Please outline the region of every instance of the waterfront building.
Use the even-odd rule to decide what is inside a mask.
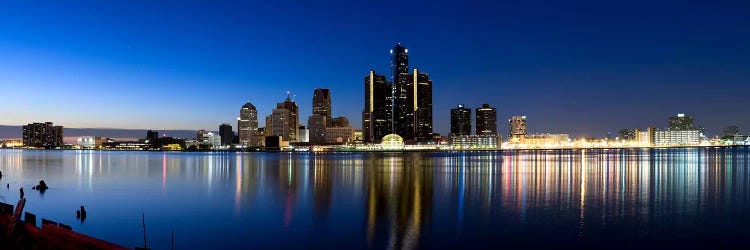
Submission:
[[[402,137],[396,134],[388,134],[381,139],[381,145],[380,149],[385,150],[402,150],[404,147],[404,141]]]
[[[314,114],[308,118],[308,122],[307,122],[309,129],[309,142],[314,144],[317,143],[323,143],[327,140],[325,138],[327,119],[324,115]]]
[[[0,142],[0,147],[3,148],[11,148],[22,147],[23,145],[23,140],[21,139],[5,139],[1,141]]]
[[[298,140],[299,128],[299,113],[298,106],[295,102],[291,100],[289,91],[287,92],[287,96],[284,102],[277,103],[277,109],[285,109],[289,112],[285,114],[285,122],[283,122],[287,127],[282,129],[275,127],[276,123],[274,123],[274,131],[284,131],[286,134],[274,134],[277,135],[283,136],[283,139],[290,142],[295,142]]]
[[[509,136],[509,140],[513,142],[517,142],[521,140],[525,137],[527,130],[526,116],[513,116],[509,121],[510,129]]]
[[[211,148],[213,149],[217,149],[222,147],[222,139],[220,135],[212,132],[208,132],[203,135],[203,136],[201,140],[199,140],[202,144],[207,145]]]
[[[700,130],[675,130],[655,131],[655,146],[683,146],[700,145]]]
[[[199,141],[202,141],[207,133],[207,131],[203,129],[201,129],[196,131],[196,135],[195,139]]]
[[[316,88],[314,92],[312,103],[313,109],[312,114],[315,115],[315,114],[320,115],[326,117],[326,123],[327,121],[326,127],[330,127],[332,122],[333,122],[332,117],[332,111],[330,89]]]
[[[47,148],[58,148],[63,146],[63,126],[54,126],[52,122],[45,122],[43,123],[31,123],[23,126],[22,129],[23,144],[28,147]]]
[[[325,129],[325,143],[341,143],[352,142],[354,137],[355,129],[352,127],[329,127]]]
[[[103,141],[101,137],[87,136],[81,136],[83,137],[78,137],[76,140],[76,146],[81,149],[94,149],[98,148],[102,146]]]
[[[451,110],[451,127],[450,136],[460,136],[471,135],[471,109],[465,107],[461,103],[455,108]]]
[[[252,103],[248,102],[241,107],[240,114],[238,118],[238,135],[239,139],[238,144],[245,146],[252,145],[256,145],[260,142],[256,140],[255,134],[258,128],[258,120],[257,109]]]
[[[367,142],[375,142],[380,141],[386,134],[391,134],[393,130],[392,123],[392,85],[387,81],[385,76],[376,74],[373,70],[370,70],[368,75],[364,77],[365,97],[365,107],[362,113],[362,123],[364,140]]]
[[[337,118],[333,118],[333,120],[328,127],[348,127],[349,125],[349,120],[345,117],[335,117]]]
[[[570,138],[568,134],[553,134],[546,133],[542,134],[537,134],[525,135],[519,142],[523,144],[528,147],[548,148],[553,147],[561,146],[567,143],[571,142]]]
[[[221,145],[225,146],[232,145],[232,141],[234,137],[234,134],[232,130],[232,126],[230,124],[224,123],[219,126],[219,134],[221,137]]]
[[[646,131],[638,129],[636,131],[636,140],[639,145],[644,146],[651,146],[655,145],[656,141],[655,137],[656,135],[656,128],[654,127],[649,127]]]
[[[498,134],[480,134],[478,135],[459,135],[451,136],[449,143],[452,149],[459,150],[477,150],[481,149],[488,150],[500,150],[502,143],[502,136]]]
[[[159,141],[159,136],[157,131],[148,130],[147,133],[145,142],[147,143],[149,148],[154,149],[162,148],[161,147],[161,145]]]
[[[669,119],[669,130],[692,130],[696,129],[693,122],[693,117],[689,116],[687,116],[684,114],[678,114],[675,116],[671,116]]]

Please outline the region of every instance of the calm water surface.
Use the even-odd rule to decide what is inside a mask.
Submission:
[[[190,153],[0,150],[0,169],[3,174],[0,201],[15,204],[18,200],[18,188],[23,186],[28,200],[26,211],[72,226],[74,230],[130,247],[143,245],[141,214],[145,214],[149,247],[168,250],[173,229],[175,249],[288,248],[378,249],[544,247],[670,247],[741,248],[750,244],[750,171],[748,167],[750,151],[746,148],[508,151],[496,152],[384,153]],[[43,178],[51,188],[42,195],[30,188]],[[76,221],[75,212],[80,205],[86,205],[88,216],[85,222]]]

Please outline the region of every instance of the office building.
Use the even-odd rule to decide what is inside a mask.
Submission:
[[[413,80],[410,93],[413,105],[411,106],[414,111],[413,119],[414,117],[414,136],[417,141],[423,142],[432,140],[433,131],[432,94],[432,82],[429,78],[428,73],[420,72],[415,68],[412,75],[409,77]]]
[[[155,149],[161,148],[161,145],[159,140],[159,136],[157,131],[148,130],[147,133],[145,142],[148,146],[148,148]]]
[[[273,109],[271,117],[271,136],[280,136],[283,141],[292,141],[293,137],[298,129],[298,127],[293,128],[295,132],[291,131],[290,123],[293,123],[291,113],[288,109],[281,108]]]
[[[451,110],[451,125],[450,136],[458,136],[471,135],[471,109],[465,107],[461,103],[455,108]]]
[[[23,144],[28,147],[47,148],[58,148],[63,146],[63,126],[54,126],[52,122],[46,122],[44,123],[31,123],[23,126],[22,128]]]
[[[309,143],[325,143],[325,136],[327,119],[324,115],[314,114],[308,118],[308,122],[307,122],[309,130]]]
[[[650,127],[646,129],[648,130],[643,130],[637,129],[636,132],[636,140],[640,146],[654,146],[656,143],[656,128],[654,127]]]
[[[258,120],[257,109],[252,103],[248,102],[242,106],[238,120],[238,130],[239,144],[245,146],[254,145],[258,145],[260,142],[256,140],[255,134],[258,128]]]
[[[370,70],[368,75],[364,78],[365,96],[365,107],[362,113],[362,123],[364,139],[367,142],[379,142],[384,136],[392,133],[392,85],[387,81],[385,76],[376,74],[373,70]]]
[[[330,127],[332,122],[332,115],[331,100],[330,89],[316,88],[314,92],[312,103],[313,109],[312,114],[315,115],[315,114],[325,116],[327,122],[326,127]]]
[[[221,145],[225,146],[232,145],[232,141],[234,137],[234,134],[232,130],[232,126],[230,124],[224,123],[219,126],[219,134],[221,137]]]
[[[285,131],[285,134],[273,134],[276,135],[283,136],[283,140],[291,142],[296,142],[298,139],[297,135],[299,134],[298,127],[299,129],[299,113],[298,106],[296,102],[292,101],[288,92],[287,91],[287,96],[284,102],[281,103],[277,103],[277,109],[286,109],[289,113],[285,113],[287,117],[286,116],[283,122],[287,128],[277,128],[274,122],[274,131]]]
[[[478,135],[490,135],[497,134],[497,113],[496,108],[490,107],[489,104],[483,104],[481,108],[476,108],[476,129],[475,133]]]
[[[509,121],[510,129],[509,136],[509,140],[513,142],[517,142],[521,140],[525,137],[527,131],[527,127],[526,116],[513,116]]]
[[[222,139],[220,135],[212,132],[208,132],[203,135],[203,136],[201,140],[199,140],[202,144],[206,145],[210,148],[215,149],[221,148],[222,144]]]
[[[673,116],[669,118],[669,130],[692,130],[696,129],[693,122],[693,117],[689,116],[684,115],[686,114],[678,114],[675,116]]]

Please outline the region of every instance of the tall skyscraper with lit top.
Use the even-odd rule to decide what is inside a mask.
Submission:
[[[391,81],[393,85],[393,127],[394,133],[399,135],[403,138],[407,140],[414,138],[414,116],[413,101],[409,93],[412,89],[413,80],[409,76],[408,49],[404,47],[400,43],[395,45],[391,51]]]
[[[362,113],[362,123],[364,140],[367,142],[379,142],[385,135],[393,133],[392,126],[392,85],[387,81],[385,76],[377,74],[371,69],[368,75],[364,77],[364,87],[365,91],[364,100],[364,109]]]

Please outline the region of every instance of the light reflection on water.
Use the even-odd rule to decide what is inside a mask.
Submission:
[[[19,186],[26,187],[27,211],[73,226],[75,230],[131,247],[142,245],[140,215],[145,213],[150,247],[168,249],[170,231],[175,230],[175,248],[370,248],[374,249],[453,248],[494,248],[498,246],[591,246],[608,247],[668,245],[700,246],[720,242],[726,246],[749,243],[744,238],[750,210],[750,190],[747,148],[574,150],[414,153],[194,153],[0,150],[0,168],[4,176],[0,196],[4,202],[16,204]],[[90,214],[85,222],[77,222],[74,215],[79,205],[85,205]],[[43,178],[51,188],[43,195],[29,189]]]

